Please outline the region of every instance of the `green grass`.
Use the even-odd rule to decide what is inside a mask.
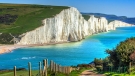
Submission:
[[[18,17],[15,22],[10,24],[11,25],[1,24],[0,25],[0,32],[3,33],[19,33],[21,34],[26,32],[29,31],[33,30],[38,27],[42,26],[42,20],[46,18],[54,17],[55,15],[60,13],[63,9],[66,9],[70,7],[60,6],[53,6],[37,5],[27,5],[21,4],[23,5],[19,4],[0,4],[0,10],[1,8],[0,15],[9,14],[14,15],[18,15]]]
[[[17,76],[28,76],[29,74],[28,70],[24,71],[18,71],[16,72]],[[8,72],[0,73],[0,76],[14,76],[14,72],[12,71]],[[48,76],[54,76],[52,75],[61,76],[66,76],[66,74],[60,73],[56,73],[50,72],[52,73],[48,72]],[[32,76],[36,76],[39,72],[38,70],[32,70]]]
[[[16,72],[17,76],[28,76],[28,74],[29,76],[28,71],[18,71]],[[0,76],[14,76],[14,72],[5,72],[7,73],[0,74]],[[36,76],[37,75],[39,71],[35,70],[33,70],[32,73],[32,75]]]
[[[107,73],[103,73],[107,76],[135,76],[135,72],[129,73],[131,74],[124,73],[112,72],[105,72]]]
[[[91,69],[83,68],[79,70],[72,71],[70,74],[63,74],[63,73],[59,73],[59,72],[55,73],[52,72],[50,73],[50,72],[48,72],[48,76],[79,76],[84,70],[90,70]],[[105,72],[105,73],[101,73],[102,74],[106,75],[106,76],[135,76],[135,72],[131,72],[129,75],[128,73],[118,73],[118,72]],[[26,71],[17,71],[17,76],[28,76],[28,71],[26,70]],[[11,72],[4,72],[4,73],[0,73],[0,76],[14,76],[14,74],[12,70]],[[35,76],[40,72],[38,70],[32,70],[32,75]],[[99,74],[100,74],[100,73]]]
[[[84,19],[88,21],[90,17],[89,15],[81,15],[85,18]]]
[[[75,70],[70,73],[69,76],[79,76],[82,72],[86,70],[90,70],[92,68],[82,68],[79,70]]]
[[[58,76],[78,76],[85,70],[89,70],[85,68],[83,68],[79,70],[75,70],[70,73],[70,74],[56,73],[50,72],[52,73],[48,72],[48,76],[55,76],[53,75]],[[17,76],[28,76],[28,70],[24,71],[26,70],[22,71],[18,71],[16,72],[17,74]],[[10,72],[6,72],[0,73],[0,76],[14,76],[14,72],[12,71],[8,71]],[[40,72],[37,70],[32,70],[32,75],[35,76]]]

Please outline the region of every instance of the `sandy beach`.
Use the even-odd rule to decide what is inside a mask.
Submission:
[[[14,49],[25,47],[29,47],[28,46],[22,45],[0,45],[0,54],[12,52]]]
[[[0,45],[0,54],[12,52],[14,50],[19,48],[30,47],[39,46],[43,46],[52,45],[66,43],[70,43],[68,42],[60,42],[56,43],[50,43],[42,44],[38,44],[24,45],[20,45],[16,44],[6,45],[2,44],[4,45]]]

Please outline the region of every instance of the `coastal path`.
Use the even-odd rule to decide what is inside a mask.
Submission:
[[[83,71],[80,75],[81,76],[106,76],[102,74],[98,74],[91,70],[87,70]]]

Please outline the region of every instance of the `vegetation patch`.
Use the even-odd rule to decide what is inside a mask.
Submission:
[[[111,49],[106,50],[106,53],[109,54],[108,57],[107,57],[104,59],[96,59],[95,57],[94,63],[96,68],[98,72],[104,73],[108,72],[112,74],[108,75],[109,76],[113,76],[113,73],[117,73],[119,75],[117,76],[122,75],[119,73],[128,74],[134,74],[135,76],[135,67],[134,69],[135,63],[135,37],[131,37],[133,38],[129,38],[124,41],[121,42],[117,45],[115,49],[109,50]]]
[[[1,15],[0,18],[0,24],[10,25],[12,23],[16,21],[14,20],[16,20],[18,16],[16,15],[4,14],[5,15]]]
[[[12,35],[8,33],[3,33],[0,35],[0,42],[1,44],[13,44],[14,43],[14,40],[13,39],[14,39],[14,37],[18,37],[20,35],[16,33],[16,34],[13,34]],[[13,36],[14,36],[14,37]]]
[[[86,21],[88,21],[90,17],[89,15],[82,15]]]

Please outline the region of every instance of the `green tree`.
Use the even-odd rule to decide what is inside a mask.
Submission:
[[[109,54],[108,58],[110,62],[108,63],[113,63],[111,64],[115,67],[118,67],[119,65],[119,59],[117,58],[117,54],[114,48],[114,50],[108,50],[110,49],[106,50],[106,53]]]
[[[130,38],[122,42],[121,41],[119,45],[117,45],[116,49],[110,50],[109,49],[107,50],[106,51],[107,54],[109,54],[109,58],[112,63],[115,67],[122,66],[128,66],[131,61],[132,61],[130,57],[130,55],[134,52],[135,48],[135,37],[131,37],[133,38]]]
[[[103,61],[100,57],[100,59],[95,58],[94,61],[95,66],[98,71],[103,70]]]

